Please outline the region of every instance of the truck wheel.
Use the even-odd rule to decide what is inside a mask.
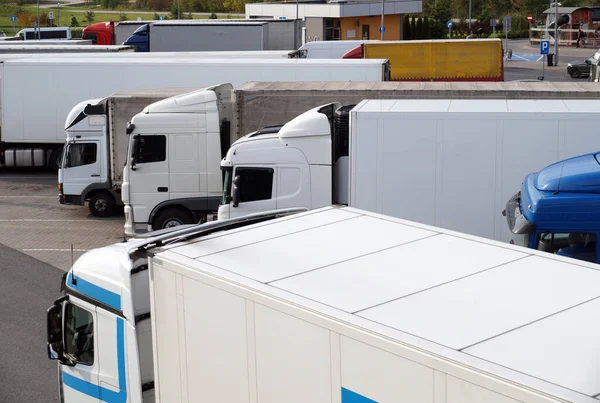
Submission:
[[[115,206],[115,201],[113,197],[109,193],[105,192],[94,193],[90,198],[89,203],[89,209],[92,214],[97,217],[107,217],[111,216],[114,212]]]
[[[191,214],[187,210],[180,208],[174,207],[176,208],[168,208],[160,212],[153,221],[152,228],[156,230],[173,227],[186,224],[193,224],[194,220]]]

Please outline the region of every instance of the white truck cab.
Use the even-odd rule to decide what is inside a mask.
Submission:
[[[89,403],[102,401],[129,402],[154,402],[153,369],[151,329],[149,317],[150,309],[147,266],[130,257],[129,253],[135,244],[124,243],[90,251],[77,260],[70,271],[64,275],[61,290],[66,292],[48,310],[48,358],[59,360],[59,380],[61,401]]]
[[[229,147],[232,115],[231,102],[232,84],[222,84],[155,102],[133,117],[127,128],[129,136],[129,149],[123,173],[122,198],[125,206],[125,235],[130,238],[140,232],[209,220],[217,211],[222,192],[222,175],[218,168],[219,162]]]
[[[332,129],[336,121],[343,120],[347,113],[348,108],[338,103],[331,103],[311,109],[282,126],[269,128],[248,134],[234,143],[221,163],[221,168],[224,172],[223,196],[218,212],[218,220],[242,216],[250,213],[290,207],[303,207],[312,209],[338,203],[346,204],[348,199],[347,186],[334,186],[348,177],[348,156],[347,139],[345,148],[334,145],[337,136],[332,136]],[[337,152],[332,154],[332,146]]]
[[[58,178],[59,200],[60,204],[83,204],[88,196],[98,190],[103,189],[102,195],[109,189],[108,160],[108,150],[107,123],[105,117],[94,113],[103,108],[100,103],[101,99],[94,99],[79,103],[71,111],[67,117],[65,127],[67,136],[62,158],[59,167]],[[112,214],[113,205],[107,196],[90,199],[90,210],[95,210],[97,216],[107,216]]]

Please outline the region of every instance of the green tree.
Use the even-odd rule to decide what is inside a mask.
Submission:
[[[431,32],[429,20],[429,17],[425,17],[423,20],[423,39],[431,39]]]
[[[71,21],[70,26],[73,27],[79,27],[79,23],[76,17],[74,15],[71,19]]]
[[[451,0],[437,0],[432,6],[430,11],[429,16],[436,21],[444,22],[444,23],[448,21],[451,17]]]
[[[405,40],[410,40],[410,18],[408,14],[403,15],[402,26],[402,39]]]
[[[84,20],[87,21],[88,24],[90,24],[94,21],[95,17],[95,12],[92,10],[86,10],[86,15]]]
[[[422,39],[424,38],[423,31],[423,18],[418,18],[416,24],[416,39]]]
[[[412,40],[416,39],[416,23],[415,18],[411,18],[410,21],[410,39]]]

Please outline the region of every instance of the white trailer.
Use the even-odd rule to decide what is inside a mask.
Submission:
[[[334,203],[341,203],[366,210],[498,240],[524,243],[524,239],[511,233],[502,214],[506,201],[519,191],[524,176],[552,163],[600,149],[600,138],[590,128],[600,124],[600,100],[428,100],[406,99],[402,100],[364,100],[354,107],[331,104],[312,109],[270,133],[249,135],[234,143],[221,163],[225,176],[223,205],[219,206],[219,219],[245,215],[249,213],[289,207],[317,208]]]
[[[235,85],[257,80],[271,81],[302,81],[309,80],[332,81],[336,80],[381,81],[389,78],[389,62],[381,59],[348,61],[343,60],[253,59],[234,60],[225,58],[204,59],[188,58],[145,58],[121,57],[116,55],[99,58],[62,57],[52,58],[33,58],[5,61],[1,67],[2,141],[7,155],[15,155],[14,159],[5,158],[6,165],[43,166],[47,164],[57,167],[65,138],[64,131],[66,117],[73,106],[85,100],[104,97],[121,89],[182,87],[187,88],[199,88],[222,82],[230,82]],[[27,88],[36,88],[30,91],[23,88],[23,83],[27,83]]]
[[[302,58],[340,59],[349,51],[365,43],[376,42],[380,42],[377,40],[342,40],[338,41],[334,40],[328,41],[313,41],[304,43],[302,46],[295,51],[291,53],[291,57]]]
[[[52,45],[45,45],[35,46],[29,45],[23,46],[21,42],[12,42],[2,43],[0,40],[0,60],[5,60],[5,56],[8,54],[19,54],[19,56],[34,57],[43,54],[57,54],[55,53],[71,54],[71,58],[76,55],[79,56],[84,53],[88,53],[104,55],[106,53],[111,52],[122,53],[120,52],[133,53],[134,48],[130,46],[116,45],[69,45],[63,46],[62,44]]]
[[[350,208],[327,208],[272,220],[270,214],[202,225],[86,252],[65,276],[65,293],[48,311],[48,357],[59,360],[60,400],[66,403],[112,399],[122,402],[176,402],[279,403],[283,402],[350,403],[432,402],[437,403],[490,403],[595,402],[600,394],[597,313],[600,308],[600,273],[595,265]]]

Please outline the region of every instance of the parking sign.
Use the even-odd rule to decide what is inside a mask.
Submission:
[[[53,12],[49,12],[48,14],[48,18],[51,20],[53,20],[54,14],[53,16]]]
[[[540,54],[545,55],[549,54],[549,52],[550,42],[547,40],[542,40],[540,43]]]
[[[16,16],[11,16],[10,19],[12,22],[15,22],[17,18]]]

